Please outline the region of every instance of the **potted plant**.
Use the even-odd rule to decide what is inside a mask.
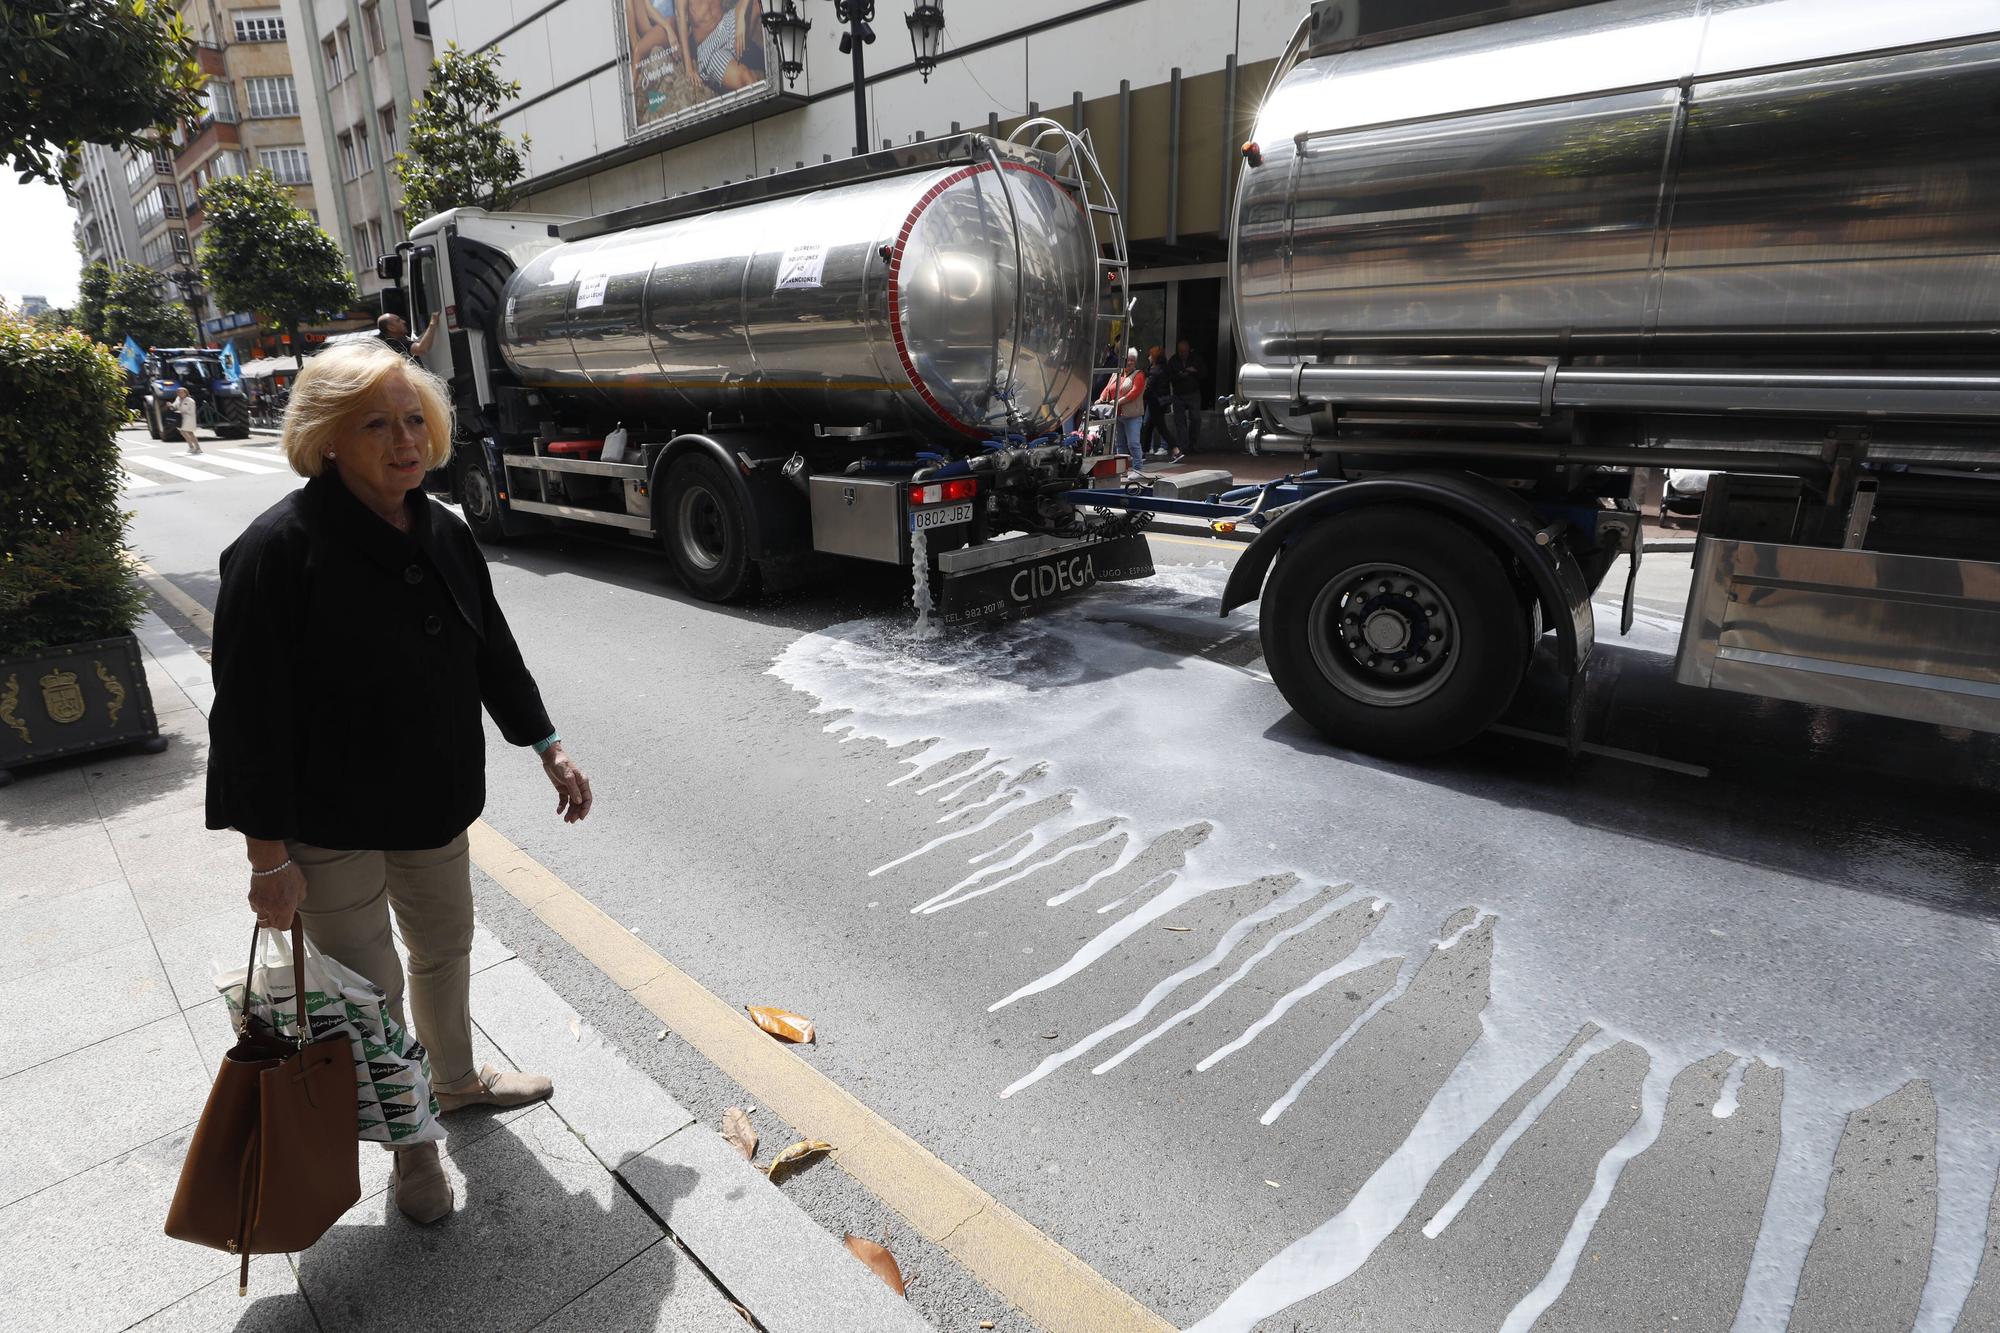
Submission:
[[[130,632],[146,604],[124,545],[126,516],[118,507],[120,464],[115,432],[124,421],[125,375],[107,350],[73,329],[48,330],[0,316],[0,507],[0,786],[18,766],[136,742],[154,753],[163,747],[137,642]]]

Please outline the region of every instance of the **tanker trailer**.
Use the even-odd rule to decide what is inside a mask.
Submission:
[[[1093,353],[1104,337],[1098,299],[1102,271],[1123,269],[1123,238],[1087,142],[1044,120],[1015,133],[1027,143],[964,134],[727,185],[584,220],[460,209],[424,221],[378,271],[398,281],[417,327],[441,309],[450,337],[436,340],[425,361],[452,385],[459,422],[451,483],[479,537],[499,542],[554,524],[590,524],[662,543],[689,590],[708,600],[736,599],[824,554],[921,567],[916,598],[950,624],[1022,608],[1048,595],[1153,572],[1138,516],[1104,513],[1060,499],[1065,492],[1123,486],[1126,460],[1089,457],[1065,429],[1085,404]],[[1111,234],[1111,257],[1100,256],[1099,227]]]
[[[1340,744],[1397,755],[1435,752],[1464,741],[1499,717],[1545,633],[1576,700],[1593,650],[1592,590],[1628,555],[1624,630],[1642,546],[1635,483],[1648,468],[1710,471],[1675,675],[1678,682],[1993,732],[2000,720],[2000,11],[1987,0],[1436,0],[1413,9],[1390,0],[1330,0],[1313,6],[1274,75],[1242,154],[1231,244],[1239,397],[1319,466],[1259,503],[1264,526],[1232,574],[1223,611],[1258,598],[1269,672],[1299,713]]]

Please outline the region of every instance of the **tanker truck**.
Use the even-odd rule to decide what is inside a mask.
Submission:
[[[1139,497],[1130,503],[1257,533],[1230,575],[1221,612],[1258,600],[1268,673],[1297,711],[1340,745],[1390,754],[1427,754],[1464,742],[1508,708],[1536,648],[1552,653],[1569,689],[1572,745],[1595,639],[1591,592],[1626,559],[1625,630],[1642,546],[1635,481],[1651,468],[1709,471],[1674,675],[1680,684],[2000,732],[2000,7],[1987,0],[1327,0],[1312,7],[1279,65],[1244,146],[1231,243],[1238,396],[1260,435],[1301,445],[1314,467],[1276,483],[1223,494],[1233,512]]]
[[[737,600],[828,555],[912,567],[916,602],[949,625],[982,619],[1093,585],[1152,574],[1142,515],[1067,500],[1125,484],[1126,459],[1088,456],[1066,429],[1085,406],[1094,354],[1118,312],[1099,301],[1106,277],[1126,268],[1120,222],[1087,141],[1043,119],[1004,139],[962,134],[741,181],[588,219],[460,208],[426,219],[377,269],[395,284],[416,328],[441,312],[444,330],[424,359],[450,386],[458,425],[449,481],[475,534],[498,543],[553,526],[576,525],[661,544],[690,592],[709,601]]]

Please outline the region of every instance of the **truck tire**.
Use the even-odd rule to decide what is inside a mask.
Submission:
[[[250,434],[249,411],[247,402],[240,398],[218,398],[216,404],[217,421],[216,432],[219,438],[246,439]]]
[[[481,456],[484,447],[477,442],[462,442],[454,449],[451,463],[452,489],[467,525],[483,545],[505,545],[511,540],[491,473]]]
[[[142,410],[150,436],[155,440],[163,440],[165,437],[160,417],[158,413],[158,399],[149,395],[143,402]]]
[[[700,599],[717,603],[753,596],[761,587],[761,570],[751,557],[749,515],[740,493],[713,458],[701,453],[688,453],[669,463],[662,486],[656,488],[655,528],[685,586]]]
[[[1328,739],[1343,747],[1391,757],[1418,757],[1444,752],[1469,740],[1501,716],[1520,686],[1532,644],[1531,625],[1501,557],[1464,527],[1432,510],[1387,504],[1327,521],[1299,538],[1280,555],[1261,600],[1261,637],[1271,677],[1292,707]]]

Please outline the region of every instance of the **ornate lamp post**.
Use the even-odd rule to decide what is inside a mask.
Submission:
[[[875,0],[834,0],[836,21],[846,26],[839,40],[839,49],[852,59],[855,112],[855,141],[857,154],[869,151],[863,48],[876,39],[871,25],[875,14]],[[805,41],[812,22],[799,11],[800,0],[761,0],[763,25],[778,52],[779,67],[789,87],[803,70]],[[925,81],[937,65],[944,22],[941,0],[918,0],[906,18],[916,63]]]
[[[205,347],[206,343],[202,330],[201,299],[204,293],[199,273],[190,268],[184,267],[172,272],[169,276],[176,286],[182,298],[188,307],[194,322],[195,334],[195,345]]]

